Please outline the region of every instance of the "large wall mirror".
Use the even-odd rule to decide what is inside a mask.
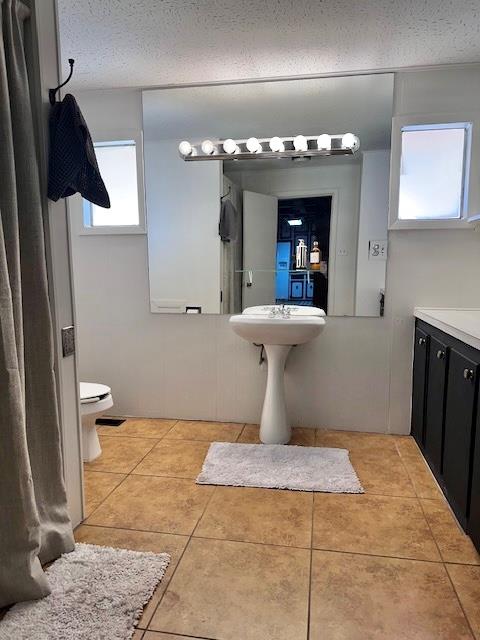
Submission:
[[[393,88],[393,74],[371,75],[143,91],[144,147],[151,311],[157,313],[237,313],[250,306],[268,304],[292,304],[322,307],[329,316],[379,316],[383,314],[387,245],[389,175]],[[203,140],[288,138],[300,134],[312,137],[325,133],[342,134],[349,132],[357,135],[361,145],[356,153],[307,157],[274,157],[261,159],[226,157],[205,161],[186,161],[177,148],[184,139],[199,146]]]

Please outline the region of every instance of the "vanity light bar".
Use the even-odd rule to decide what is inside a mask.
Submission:
[[[251,137],[247,139],[204,140],[201,144],[193,144],[188,141],[182,141],[179,145],[179,154],[186,161],[233,159],[237,160],[246,159],[287,158],[292,159],[336,155],[352,155],[359,149],[360,145],[359,137],[351,133],[330,135],[324,134],[313,136],[298,135],[293,137],[285,137],[259,138]]]

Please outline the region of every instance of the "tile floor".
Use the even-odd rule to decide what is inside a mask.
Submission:
[[[120,427],[99,427],[103,451],[101,458],[85,466],[87,519],[76,531],[76,540],[141,550],[166,551],[173,557],[165,577],[144,612],[133,640],[465,640],[480,639],[480,557],[456,523],[413,439],[406,437],[321,430],[295,429],[292,443],[311,446],[338,446],[348,448],[355,468],[366,491],[364,495],[342,495],[245,488],[198,486],[194,482],[211,441],[258,442],[258,428],[253,425],[162,420],[130,419]]]

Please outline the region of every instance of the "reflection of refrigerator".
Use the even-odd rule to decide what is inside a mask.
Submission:
[[[290,242],[277,242],[276,265],[276,300],[289,300],[289,273],[291,249]]]

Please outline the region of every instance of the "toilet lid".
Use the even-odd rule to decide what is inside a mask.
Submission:
[[[80,398],[82,403],[87,402],[91,402],[96,400],[111,393],[111,389],[107,386],[102,384],[85,382],[80,382]]]

